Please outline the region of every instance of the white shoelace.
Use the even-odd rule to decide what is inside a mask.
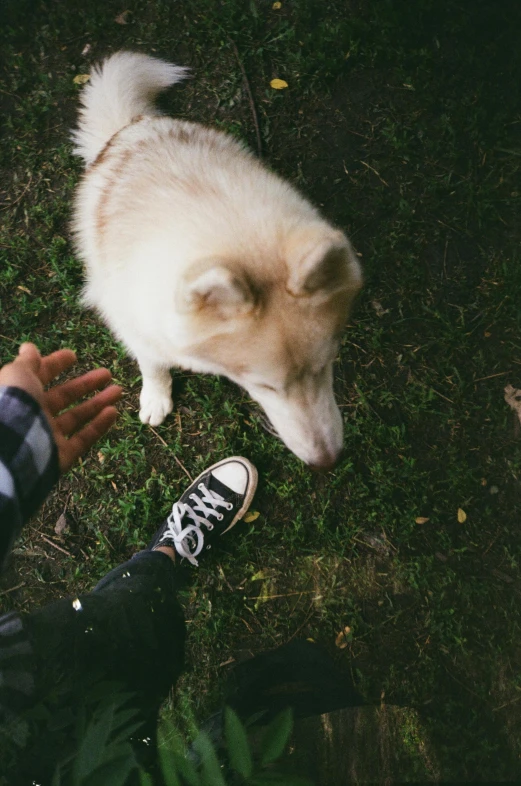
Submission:
[[[214,528],[214,524],[208,518],[213,515],[220,522],[223,518],[223,514],[218,511],[219,506],[231,511],[233,504],[226,501],[221,495],[208,489],[203,483],[199,483],[197,487],[201,495],[194,493],[190,494],[190,499],[195,500],[195,505],[177,502],[173,505],[171,514],[167,517],[167,526],[158,544],[166,539],[173,540],[178,554],[187,559],[194,565],[198,565],[196,558],[203,549],[204,541],[204,535],[201,527],[205,526],[209,532]],[[182,520],[187,517],[193,522],[184,527]]]

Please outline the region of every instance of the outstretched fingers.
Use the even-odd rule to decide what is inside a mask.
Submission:
[[[106,386],[111,379],[111,373],[106,368],[99,368],[88,372],[79,377],[67,381],[51,389],[46,392],[46,406],[52,415],[57,415],[59,412],[75,403],[87,395]]]
[[[77,405],[68,410],[54,419],[55,427],[65,436],[69,436],[75,433],[89,422],[95,418],[106,408],[114,404],[121,398],[122,388],[116,385],[111,385],[100,392],[88,400]],[[88,392],[91,392],[91,387]]]
[[[63,473],[72,467],[78,458],[86,453],[99,439],[105,435],[117,419],[119,412],[112,406],[106,406],[99,414],[80,430],[68,439],[64,441],[59,450],[60,462],[60,468]]]
[[[70,369],[77,361],[76,355],[71,349],[61,349],[41,359],[38,375],[44,387],[49,384],[58,376],[62,373]]]

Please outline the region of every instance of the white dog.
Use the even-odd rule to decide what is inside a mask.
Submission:
[[[83,301],[98,312],[139,363],[143,379],[140,401],[140,419],[152,425],[160,424],[172,409],[170,367],[177,366],[199,372],[223,374],[240,385],[262,406],[287,447],[310,466],[332,467],[342,448],[344,425],[333,395],[333,363],[350,305],[361,285],[361,269],[345,235],[331,226],[296,190],[270,171],[236,139],[212,128],[159,115],[152,102],[157,93],[184,78],[186,69],[140,54],[120,51],[94,70],[82,94],[78,129],[74,133],[77,153],[84,158],[87,168],[77,193],[73,226],[78,252],[87,269]]]

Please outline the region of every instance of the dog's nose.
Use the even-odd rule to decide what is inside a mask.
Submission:
[[[334,468],[339,462],[344,454],[343,448],[341,451],[335,454],[332,454],[328,452],[323,454],[319,461],[317,461],[309,465],[312,470],[318,472],[322,471],[323,472],[328,471]]]

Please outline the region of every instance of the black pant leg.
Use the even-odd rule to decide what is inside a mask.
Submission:
[[[141,728],[132,736],[139,758],[145,763],[153,758],[157,715],[160,706],[183,668],[185,629],[183,614],[176,597],[177,584],[176,571],[170,558],[163,553],[144,551],[115,569],[102,579],[91,593],[55,602],[21,618],[33,651],[36,703],[43,705],[46,729],[32,735],[34,759],[45,761],[39,771],[44,774],[71,742],[71,730],[80,719],[84,724],[102,702],[106,703],[113,697],[114,704],[133,709]]]

